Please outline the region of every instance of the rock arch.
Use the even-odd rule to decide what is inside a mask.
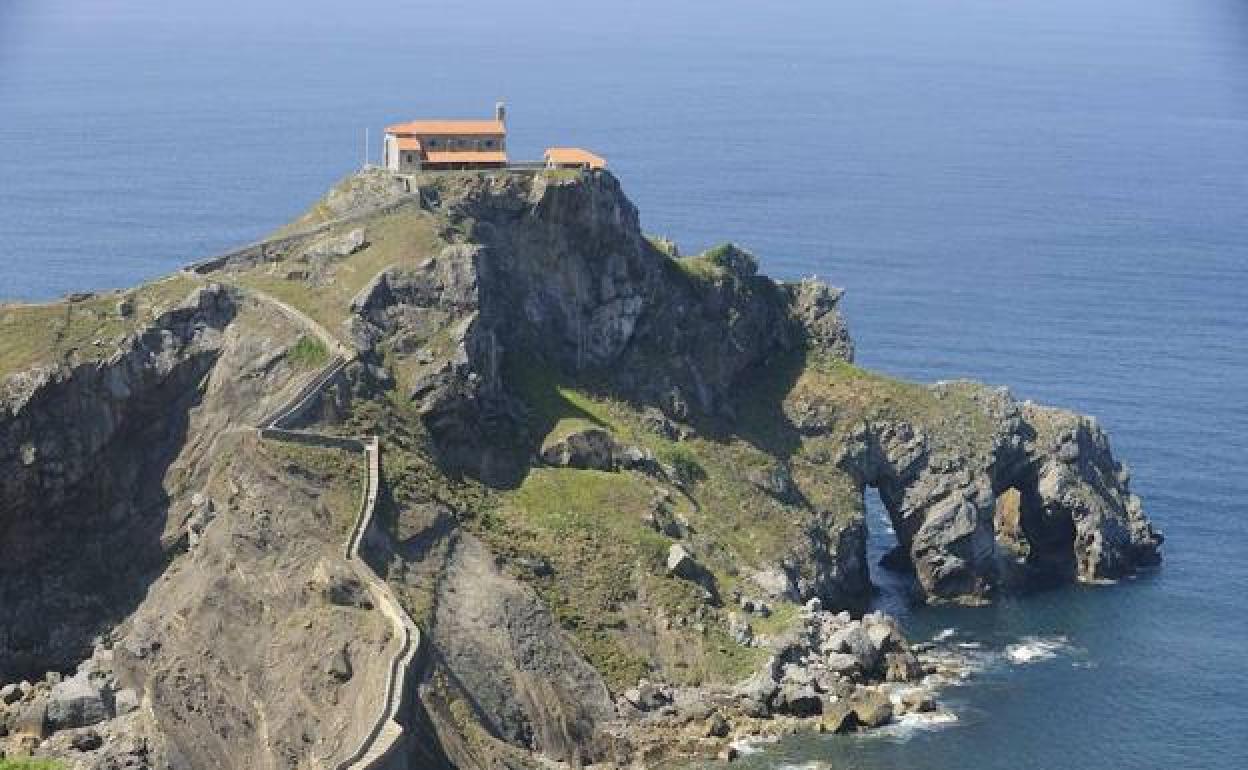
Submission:
[[[877,488],[901,547],[908,556],[921,590],[930,600],[984,601],[999,588],[1028,588],[1075,580],[1089,582],[1118,576],[1159,561],[1162,537],[1145,519],[1139,499],[1129,491],[1129,471],[1113,458],[1107,437],[1094,420],[1071,412],[1016,402],[1005,391],[984,391],[980,400],[992,430],[987,440],[969,443],[958,428],[920,427],[905,420],[883,419],[859,422],[851,432],[838,464],[856,479],[860,489]]]

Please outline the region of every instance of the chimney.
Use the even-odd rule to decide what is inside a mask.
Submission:
[[[498,101],[495,105],[495,119],[501,123],[505,123],[506,109],[504,101]]]

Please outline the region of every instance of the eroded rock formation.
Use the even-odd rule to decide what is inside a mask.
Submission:
[[[914,683],[934,668],[887,617],[860,614],[871,598],[863,491],[878,489],[900,544],[889,565],[914,571],[918,588],[929,600],[985,601],[1001,590],[1114,577],[1157,562],[1161,543],[1094,419],[1035,405],[971,382],[916,386],[857,369],[837,290],[815,281],[782,284],[758,274],[755,257],[732,244],[680,259],[670,243],[643,236],[636,211],[611,174],[465,173],[401,179],[374,169],[349,180],[280,238],[200,265],[201,288],[98,361],[6,373],[0,405],[0,686],[0,728],[29,736],[54,731],[47,750],[86,757],[90,767],[318,767],[358,744],[385,688],[387,627],[340,557],[355,468],[258,446],[252,431],[269,408],[298,390],[334,350],[321,339],[335,333],[359,355],[305,417],[326,432],[381,435],[385,470],[379,519],[391,535],[370,540],[365,555],[424,629],[420,671],[405,702],[406,750],[393,767],[520,767],[537,755],[560,761],[660,764],[688,755],[719,751],[735,731],[795,718],[835,731],[885,723],[895,710],[932,708],[930,691],[889,689]],[[301,306],[282,308],[268,289]]]

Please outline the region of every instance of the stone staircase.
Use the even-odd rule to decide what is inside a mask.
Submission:
[[[290,428],[313,407],[321,394],[356,357],[312,319],[274,298],[259,292],[251,292],[261,299],[272,302],[293,318],[313,331],[336,352],[332,359],[309,379],[295,394],[263,421],[258,429],[262,439],[297,443],[309,446],[362,452],[368,463],[367,489],[345,547],[345,557],[393,627],[394,640],[381,707],[365,737],[355,749],[344,758],[326,766],[335,770],[377,770],[383,768],[402,744],[404,729],[398,720],[407,686],[407,678],[415,663],[421,644],[420,631],[385,581],[362,559],[361,550],[365,539],[373,529],[380,486],[380,440],[378,436],[346,437]]]

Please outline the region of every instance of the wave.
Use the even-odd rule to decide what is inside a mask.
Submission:
[[[1019,642],[1007,646],[1004,653],[1007,660],[1016,665],[1023,665],[1052,659],[1070,649],[1069,638],[1062,636],[1040,637],[1030,636],[1021,638]]]
[[[937,642],[943,642],[953,637],[958,631],[954,628],[945,628],[932,636],[932,641]]]

